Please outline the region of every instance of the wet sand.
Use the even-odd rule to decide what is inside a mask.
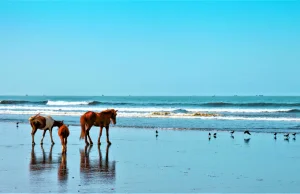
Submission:
[[[84,141],[79,140],[80,130],[78,126],[70,126],[71,135],[68,140],[68,148],[66,157],[62,156],[60,142],[55,128],[53,134],[55,145],[51,146],[48,131],[45,137],[43,147],[39,144],[43,131],[38,131],[35,136],[36,146],[31,146],[31,129],[29,124],[21,124],[17,129],[14,123],[0,123],[0,192],[69,192],[73,193],[82,192],[182,192],[279,192],[300,192],[300,150],[300,138],[295,140],[291,137],[289,141],[285,141],[282,134],[277,135],[277,140],[273,140],[273,134],[261,133],[253,133],[250,140],[245,141],[243,133],[237,133],[234,139],[230,137],[229,132],[218,132],[217,138],[209,141],[207,137],[208,132],[200,131],[181,131],[167,130],[159,131],[158,137],[155,136],[155,130],[147,129],[130,129],[111,127],[110,134],[112,145],[108,148],[105,139],[105,130],[102,139],[102,144],[99,148],[97,145],[85,147]],[[99,132],[99,128],[93,127],[91,131],[91,138],[96,144]]]

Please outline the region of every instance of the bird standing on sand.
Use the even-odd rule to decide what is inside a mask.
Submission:
[[[211,133],[208,134],[209,138],[211,137]]]
[[[296,133],[291,134],[295,137],[296,135]]]
[[[156,129],[156,134],[158,134],[158,131]]]
[[[232,135],[233,135],[235,131],[234,130],[230,132],[231,134]]]
[[[19,121],[18,123],[17,121],[16,126],[18,128]]]
[[[274,134],[274,139],[276,140],[277,139],[276,135],[277,135],[276,131]]]
[[[251,135],[249,131],[247,130],[243,132],[245,133],[243,134],[246,134]]]
[[[215,139],[217,135],[217,134],[218,133],[214,133],[213,135]]]
[[[289,138],[289,133],[288,133],[284,135],[285,138]]]

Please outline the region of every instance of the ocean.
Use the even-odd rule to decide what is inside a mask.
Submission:
[[[64,120],[65,123],[72,125],[79,125],[79,119],[82,114],[87,111],[94,111],[99,112],[103,110],[113,108],[118,110],[117,123],[116,127],[125,128],[154,128],[180,130],[231,130],[242,131],[246,129],[257,132],[282,132],[291,131],[296,132],[300,131],[300,97],[294,96],[290,97],[264,96],[228,96],[224,97],[220,96],[187,96],[183,97],[167,96],[163,97],[117,96],[0,96],[0,121],[5,122],[15,122],[28,123],[28,118],[33,115],[40,113],[43,115],[50,115],[57,120]]]

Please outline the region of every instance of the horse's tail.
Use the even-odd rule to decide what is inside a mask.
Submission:
[[[38,116],[41,114],[39,113],[35,115],[30,117],[28,120],[31,122],[32,121]]]
[[[81,128],[81,132],[80,139],[84,139],[85,138],[86,128],[86,124],[85,115],[84,115],[82,116],[81,116],[80,120]]]

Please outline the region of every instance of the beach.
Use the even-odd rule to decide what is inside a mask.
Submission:
[[[35,136],[36,146],[31,145],[31,129],[29,124],[20,124],[17,129],[15,123],[0,122],[0,150],[1,154],[0,173],[0,192],[72,192],[109,192],[113,193],[126,192],[196,192],[293,192],[300,192],[299,164],[300,158],[300,141],[291,137],[289,141],[285,141],[282,134],[278,134],[275,141],[271,133],[252,133],[250,140],[245,141],[243,132],[236,132],[232,139],[229,132],[218,132],[217,137],[209,140],[207,131],[189,130],[158,130],[157,138],[154,129],[122,128],[113,125],[110,129],[110,138],[112,145],[108,147],[105,141],[105,131],[101,139],[101,146],[95,145],[86,147],[83,141],[79,141],[80,126],[71,126],[66,159],[61,155],[61,145],[55,127],[53,134],[55,145],[51,146],[48,131],[45,137],[43,147],[39,144],[43,131],[38,131]],[[98,127],[93,127],[90,132],[92,139],[96,142],[99,132]]]

